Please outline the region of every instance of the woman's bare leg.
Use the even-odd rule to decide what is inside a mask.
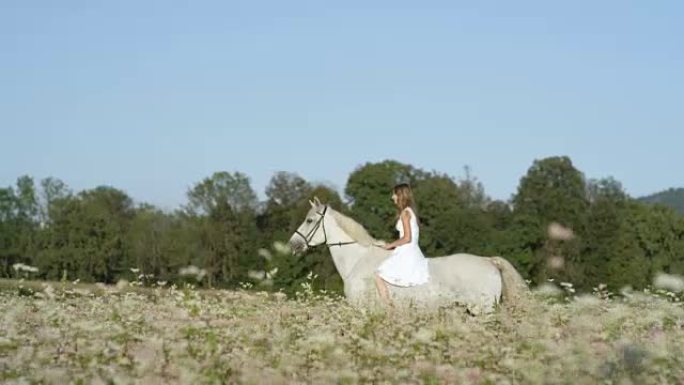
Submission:
[[[387,286],[387,284],[384,279],[381,278],[378,274],[379,273],[375,273],[375,281],[378,292],[383,301],[388,305],[392,305],[389,295],[389,290]]]

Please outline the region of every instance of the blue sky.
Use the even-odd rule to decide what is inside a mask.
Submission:
[[[508,199],[535,158],[568,154],[588,178],[615,176],[633,196],[684,185],[682,175],[684,132],[684,3],[673,1],[575,1],[571,2],[525,1],[440,2],[368,1],[321,2],[245,1],[3,1],[0,11],[0,186],[12,185],[18,176],[59,177],[76,190],[107,184],[123,189],[135,199],[171,208],[185,202],[186,189],[217,170],[243,171],[260,195],[275,170],[295,171],[309,180],[334,184],[342,191],[348,174],[364,162],[393,159],[460,177],[466,164],[494,198]]]

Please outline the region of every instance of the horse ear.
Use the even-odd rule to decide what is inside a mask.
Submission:
[[[316,203],[314,201],[310,200],[309,201],[309,202],[312,208],[315,208],[316,207]]]
[[[316,195],[314,198],[314,202],[317,206],[321,206],[322,204],[318,197]]]

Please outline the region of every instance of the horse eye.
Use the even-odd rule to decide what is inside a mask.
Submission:
[[[313,219],[309,218],[305,221],[308,223],[312,223],[313,221]]]

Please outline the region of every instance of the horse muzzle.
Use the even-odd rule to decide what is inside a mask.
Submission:
[[[306,242],[297,235],[295,235],[290,239],[289,244],[293,255],[298,255],[304,253],[308,248]]]

